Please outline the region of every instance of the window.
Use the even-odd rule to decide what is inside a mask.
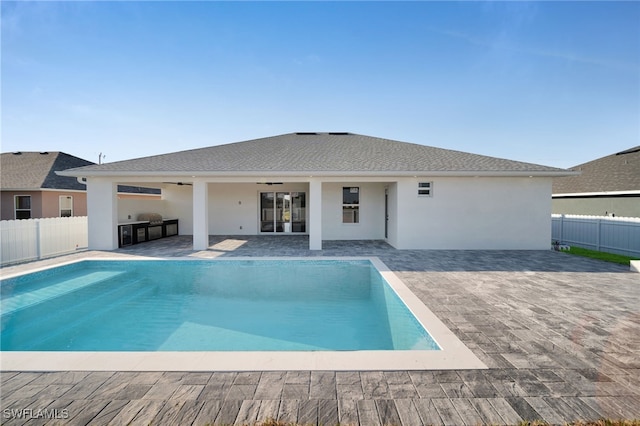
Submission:
[[[359,187],[343,187],[343,223],[359,223]]]
[[[15,219],[31,219],[31,196],[27,195],[16,195],[14,199],[15,201]]]
[[[418,185],[418,195],[421,196],[432,196],[433,183],[431,182],[419,182]]]
[[[69,217],[73,216],[73,200],[72,196],[61,196],[60,195],[59,200],[60,217]]]

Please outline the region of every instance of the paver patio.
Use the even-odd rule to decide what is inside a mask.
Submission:
[[[149,256],[167,257],[182,256],[377,256],[490,368],[486,370],[436,371],[376,371],[354,372],[315,371],[249,372],[1,372],[2,424],[93,424],[97,425],[154,424],[250,424],[270,418],[303,424],[404,425],[441,424],[453,425],[516,424],[523,420],[544,420],[550,423],[605,418],[640,419],[640,274],[628,272],[628,267],[551,251],[452,251],[396,250],[381,241],[325,241],[322,252],[309,251],[306,236],[279,237],[210,237],[211,248],[205,252],[192,252],[190,237],[173,237],[110,252],[89,252],[1,269],[6,274],[80,257]],[[36,416],[45,408],[59,419],[18,419],[15,414]]]

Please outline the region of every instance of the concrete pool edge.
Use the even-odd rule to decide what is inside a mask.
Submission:
[[[307,352],[272,352],[2,352],[1,371],[319,371],[366,371],[487,369],[479,360],[475,361],[463,353],[436,356],[435,351],[364,351],[330,352],[321,351]]]
[[[0,370],[5,371],[274,371],[309,370],[360,371],[486,369],[486,365],[450,331],[442,321],[377,257],[239,257],[210,259],[176,258],[171,260],[183,259],[219,262],[238,260],[340,260],[344,261],[369,260],[442,349],[438,351],[424,350],[392,351],[378,350],[346,351],[253,351],[243,352],[231,351],[209,352],[200,351],[180,352],[38,352],[6,351],[0,352]],[[102,258],[98,259],[84,258],[76,261],[93,260],[128,260],[121,258],[114,259]],[[149,260],[158,258],[137,258],[129,260]]]

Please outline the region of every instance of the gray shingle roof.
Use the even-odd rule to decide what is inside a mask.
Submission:
[[[2,153],[0,157],[0,186],[2,190],[16,189],[23,190],[55,189],[76,190],[86,190],[86,186],[79,183],[75,177],[59,176],[54,172],[95,164],[89,161],[61,152],[23,152],[19,153]]]
[[[291,133],[282,135],[228,144],[85,167],[72,173],[89,175],[93,172],[109,174],[164,173],[202,173],[261,172],[267,174],[282,172],[322,173],[373,172],[565,172],[561,169],[415,144],[349,133]]]
[[[571,168],[582,173],[578,176],[570,176],[553,179],[553,194],[589,193],[619,191],[640,191],[640,145],[627,150],[607,156]]]

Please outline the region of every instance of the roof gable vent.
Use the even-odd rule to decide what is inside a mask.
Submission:
[[[349,135],[352,133],[346,132],[329,132],[329,135]]]
[[[316,135],[319,133],[315,132],[296,132],[296,135]]]

